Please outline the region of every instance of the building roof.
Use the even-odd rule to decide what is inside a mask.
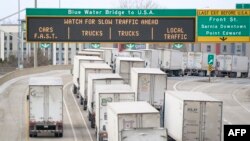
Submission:
[[[29,85],[43,85],[41,86],[46,85],[55,85],[53,86],[57,85],[60,86],[58,85],[63,85],[63,82],[61,78],[59,77],[31,77],[29,80]]]

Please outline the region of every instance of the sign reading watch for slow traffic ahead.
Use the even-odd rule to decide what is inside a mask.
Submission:
[[[27,17],[27,41],[35,41],[58,42],[195,42],[195,18],[150,18],[124,17],[120,18],[116,17],[109,18],[103,17]]]

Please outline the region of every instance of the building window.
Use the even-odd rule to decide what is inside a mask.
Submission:
[[[211,45],[207,45],[207,52],[211,52]]]
[[[241,52],[241,46],[239,45],[237,45],[237,50],[235,51],[240,52]]]
[[[11,43],[9,45],[11,51],[13,47],[13,44]]]
[[[227,46],[225,44],[223,47],[223,52],[227,52]]]

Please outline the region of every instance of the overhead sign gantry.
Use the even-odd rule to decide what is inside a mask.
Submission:
[[[174,9],[145,10],[125,9],[26,9],[27,23],[27,41],[35,42],[39,41],[40,42],[195,42],[195,22],[196,10]]]

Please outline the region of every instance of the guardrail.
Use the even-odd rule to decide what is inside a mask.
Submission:
[[[51,65],[49,66],[44,66],[33,68],[29,68],[19,69],[8,73],[2,76],[1,75],[0,81],[0,85],[1,85],[7,81],[8,81],[14,78],[18,77],[32,74],[41,73],[54,70],[70,70],[74,67],[71,65]]]

